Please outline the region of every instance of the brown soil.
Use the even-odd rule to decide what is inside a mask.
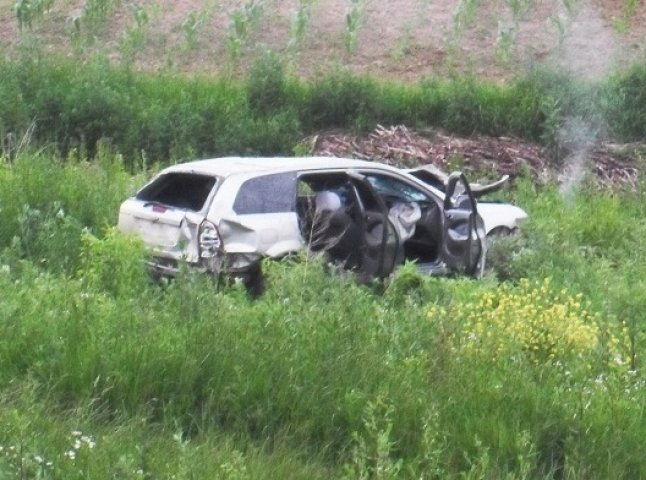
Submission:
[[[34,21],[32,29],[24,29],[48,48],[82,56],[101,49],[116,60],[126,54],[133,54],[139,67],[156,70],[171,67],[190,72],[218,72],[243,69],[257,55],[268,48],[285,56],[296,73],[309,77],[340,66],[390,79],[414,81],[427,76],[467,72],[503,82],[534,65],[545,64],[570,69],[585,77],[595,79],[646,55],[646,4],[639,0],[632,12],[627,9],[627,0],[521,0],[517,2],[506,0],[358,0],[356,28],[349,28],[346,18],[353,8],[351,0],[179,0],[172,2],[141,0],[137,2],[111,1],[116,4],[105,22],[91,27],[84,20],[84,0],[57,0],[50,11]],[[12,1],[0,0],[0,45],[10,53],[19,42],[20,36]],[[125,39],[136,29],[133,4],[146,13],[149,22],[142,27],[143,45],[129,48]],[[248,32],[240,43],[240,56],[234,59],[226,38],[242,38],[233,34],[233,17],[249,19],[241,22]],[[293,33],[299,3],[310,7],[299,43]],[[74,29],[73,18],[78,18],[83,42],[74,50],[70,34]],[[244,6],[250,4],[262,6],[245,17]],[[525,5],[514,15],[510,6],[514,3]],[[353,48],[347,48],[350,33],[354,34]],[[575,4],[569,11],[565,3]]]

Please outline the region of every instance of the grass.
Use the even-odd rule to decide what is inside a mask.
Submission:
[[[640,478],[646,476],[642,359],[646,338],[642,313],[646,307],[645,200],[643,191],[599,192],[586,178],[564,197],[555,186],[538,187],[523,179],[510,198],[530,213],[522,235],[500,240],[490,249],[490,274],[483,280],[423,278],[407,264],[385,285],[359,285],[351,278],[331,273],[320,260],[301,259],[265,264],[268,289],[254,302],[237,285],[223,286],[187,270],[174,282],[151,284],[143,266],[147,253],[136,240],[121,236],[114,228],[119,204],[164,162],[200,156],[288,153],[303,135],[329,128],[371,129],[378,123],[441,127],[451,133],[513,135],[540,141],[558,157],[577,136],[574,127],[600,138],[643,141],[645,73],[640,64],[599,84],[585,84],[558,72],[534,71],[507,85],[493,85],[474,78],[428,79],[407,87],[340,71],[309,81],[293,78],[287,65],[271,52],[259,59],[243,82],[222,78],[139,74],[127,65],[114,68],[101,56],[84,65],[45,58],[36,50],[26,50],[23,59],[2,61],[0,137],[2,147],[0,169],[0,365],[0,476],[4,478],[528,478]],[[244,22],[229,31],[244,46],[262,4],[248,1]]]
[[[450,133],[514,136],[540,142],[550,149],[556,161],[566,155],[577,140],[573,127],[595,139],[643,141],[643,87],[646,82],[643,65],[637,65],[600,83],[586,85],[563,73],[542,70],[532,71],[506,86],[487,83],[473,77],[458,77],[450,79],[425,79],[414,85],[403,86],[340,70],[307,82],[292,76],[288,67],[274,52],[266,52],[250,68],[246,80],[241,82],[230,78],[187,77],[176,74],[143,74],[133,72],[130,66],[112,67],[105,58],[99,57],[83,67],[64,59],[51,60],[28,51],[21,60],[2,62],[4,75],[0,81],[0,95],[4,108],[0,126],[3,151],[11,157],[14,146],[27,130],[38,144],[52,144],[65,155],[72,150],[86,151],[93,157],[99,142],[106,142],[123,154],[127,164],[139,162],[142,156],[163,162],[186,157],[222,156],[230,154],[288,154],[299,139],[322,130],[340,128],[369,131],[377,125],[402,123],[418,128],[439,127]]]
[[[352,278],[331,274],[321,262],[297,260],[266,264],[268,291],[254,302],[237,286],[217,287],[210,279],[187,272],[171,284],[151,284],[142,265],[147,254],[137,242],[113,230],[118,203],[151,173],[140,168],[133,177],[119,155],[102,146],[93,162],[72,156],[63,161],[54,152],[23,152],[0,169],[0,289],[0,320],[4,334],[0,342],[0,421],[2,425],[0,471],[6,478],[153,478],[482,478],[637,478],[646,475],[641,446],[645,431],[641,356],[646,345],[646,331],[641,316],[644,306],[644,193],[601,193],[583,183],[567,201],[554,186],[539,188],[522,181],[513,197],[530,215],[523,236],[510,239],[485,280],[422,278],[408,264],[383,289],[357,285]]]

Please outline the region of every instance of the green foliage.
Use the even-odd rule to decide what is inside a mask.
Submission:
[[[347,72],[338,72],[327,76],[310,86],[308,96],[305,100],[304,108],[301,112],[301,117],[309,129],[314,130],[322,129],[333,126],[345,128],[373,128],[376,121],[375,111],[378,101],[378,85],[373,79],[355,76]]]
[[[128,65],[133,63],[138,52],[142,50],[145,44],[146,38],[146,29],[150,20],[148,12],[143,8],[135,4],[130,4],[129,8],[131,16],[130,24],[125,31],[122,39],[120,43],[120,49],[122,56],[122,63]]]
[[[46,11],[50,9],[53,3],[53,0],[17,0],[15,3],[14,8],[18,25],[21,31],[26,27],[31,29],[34,21],[40,18]]]
[[[246,85],[247,99],[249,106],[253,112],[260,116],[268,116],[285,108],[289,104],[287,80],[283,61],[274,52],[268,51],[253,64],[249,71]]]
[[[230,17],[230,23],[226,38],[227,51],[232,62],[238,61],[251,38],[256,28],[262,17],[264,8],[264,0],[245,0],[245,3],[238,9],[233,12]]]
[[[556,161],[562,161],[569,152],[579,150],[595,138],[618,138],[629,141],[643,139],[643,67],[638,67],[601,85],[585,85],[564,74],[547,71],[535,71],[509,85],[493,85],[469,76],[447,80],[429,79],[412,86],[381,82],[369,77],[355,75],[342,70],[305,82],[293,78],[277,55],[268,51],[253,64],[245,82],[203,77],[133,73],[129,68],[110,66],[106,59],[97,59],[81,67],[65,61],[52,62],[37,55],[27,55],[20,61],[2,63],[4,75],[0,80],[0,97],[5,107],[0,123],[0,137],[5,156],[12,157],[25,134],[37,145],[52,143],[64,154],[72,149],[87,150],[92,157],[100,140],[107,141],[125,155],[129,164],[144,153],[155,161],[165,162],[185,156],[211,156],[254,153],[279,154],[291,151],[300,138],[330,128],[372,129],[378,124],[405,124],[415,127],[440,127],[449,132],[468,134],[510,135],[540,141],[550,149]]]
[[[207,4],[204,8],[199,11],[191,11],[182,24],[182,30],[183,32],[187,50],[192,51],[197,48],[199,41],[199,36],[203,29],[204,29],[209,18],[212,13],[212,6]]]
[[[363,19],[364,0],[351,0],[350,7],[345,17],[344,44],[347,52],[351,53],[355,51],[357,47],[359,30],[360,30]]]
[[[92,291],[104,291],[115,297],[129,297],[135,292],[146,291],[146,253],[138,238],[129,238],[122,235],[114,228],[110,228],[101,240],[89,233],[83,233],[81,240],[82,245],[81,256],[81,278],[87,288]]]
[[[555,186],[538,187],[521,180],[513,199],[530,213],[520,235],[499,240],[489,252],[495,275],[482,280],[423,278],[411,263],[403,266],[384,287],[365,286],[311,258],[266,263],[267,292],[252,302],[239,285],[223,286],[195,272],[183,271],[175,280],[152,284],[144,266],[148,254],[137,241],[114,230],[119,204],[149,177],[148,164],[207,155],[288,153],[303,135],[330,128],[372,129],[377,123],[441,127],[450,132],[513,135],[540,141],[561,158],[596,137],[643,141],[645,76],[643,64],[591,86],[561,73],[537,70],[506,85],[492,85],[473,78],[431,79],[406,87],[339,71],[307,82],[294,79],[276,54],[261,55],[244,82],[203,77],[140,74],[98,59],[83,64],[50,59],[26,44],[23,59],[0,61],[0,142],[0,330],[0,478],[546,478],[646,478],[643,371],[646,297],[646,199],[643,192],[601,192],[582,182],[563,195]],[[264,4],[249,1],[231,17],[229,54],[236,59],[252,38]],[[102,25],[118,2],[88,1],[79,25]],[[149,19],[134,6],[132,36],[123,46],[139,53]],[[24,27],[35,21],[47,2],[17,2]],[[311,1],[300,4],[295,37],[302,38]],[[356,12],[345,27],[356,39],[363,2],[351,3]],[[187,44],[197,40],[203,17],[195,17],[185,30]],[[468,21],[478,3],[462,2],[459,21]],[[522,13],[524,2],[510,2],[514,15]],[[534,281],[550,277],[549,285]]]
[[[615,28],[621,33],[626,33],[628,30],[632,21],[634,20],[637,9],[639,2],[638,0],[625,0],[624,2],[622,14],[620,18],[615,20]]]
[[[603,93],[604,101],[606,107],[608,122],[612,133],[620,139],[628,141],[643,141],[646,137],[644,126],[646,122],[646,62],[635,65],[625,73],[614,76],[610,81]]]
[[[311,12],[313,4],[316,0],[298,0],[296,12],[292,20],[290,31],[290,41],[289,45],[291,49],[296,49],[300,47],[306,36],[308,27],[311,19]]]
[[[81,233],[84,229],[98,234],[106,227],[114,223],[116,212],[121,201],[134,190],[141,177],[132,177],[124,171],[121,157],[101,148],[93,163],[80,160],[75,152],[71,152],[64,164],[46,153],[32,154],[23,151],[12,163],[0,162],[0,249],[9,248],[12,261],[28,258],[53,271],[71,273],[78,264],[81,242]]]
[[[644,193],[617,192],[608,196],[581,185],[566,201],[555,188],[535,189],[529,182],[520,184],[515,200],[531,214],[506,271],[508,281],[424,278],[408,263],[386,286],[383,296],[310,257],[265,263],[267,292],[252,301],[238,285],[223,286],[196,272],[184,271],[173,281],[153,285],[145,271],[146,254],[138,242],[113,230],[118,205],[144,178],[129,176],[121,159],[104,144],[91,164],[73,154],[64,161],[46,153],[23,153],[0,168],[0,289],[4,295],[0,307],[0,420],[5,435],[0,440],[0,472],[9,479],[27,475],[49,478],[177,477],[230,478],[539,478],[565,471],[573,478],[638,478],[646,475],[642,452],[644,432],[642,362],[646,333],[641,313],[645,307]],[[526,279],[551,277],[549,284]]]

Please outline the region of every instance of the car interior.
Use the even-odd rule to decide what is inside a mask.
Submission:
[[[383,221],[385,208],[392,228],[397,219],[394,213],[398,204],[416,204],[419,215],[408,237],[404,239],[402,248],[398,248],[396,262],[402,264],[406,259],[423,265],[438,261],[442,235],[442,218],[441,209],[436,201],[425,193],[407,184],[402,184],[397,178],[366,176],[374,192],[378,194],[384,203],[380,206],[365,189],[357,188],[344,172],[307,174],[300,177],[296,204],[301,233],[312,251],[324,251],[333,262],[341,264],[348,269],[374,270],[369,263],[376,261],[375,256],[365,252],[378,249],[383,239]],[[397,242],[401,243],[402,236],[398,235]]]

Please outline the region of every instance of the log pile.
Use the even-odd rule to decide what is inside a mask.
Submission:
[[[591,152],[589,156],[590,162],[593,166],[597,182],[602,188],[606,188],[627,187],[633,190],[637,190],[638,186],[639,172],[635,160],[624,153],[617,153],[612,146],[606,145],[602,145]]]
[[[478,136],[469,138],[462,138],[435,133],[425,137],[401,125],[389,127],[379,126],[367,136],[356,136],[341,132],[332,132],[305,139],[310,150],[314,155],[358,158],[378,161],[401,167],[413,167],[430,163],[446,171],[459,168],[480,174],[490,173],[494,176],[510,175],[517,176],[525,169],[529,170],[537,182],[542,183],[557,177],[548,154],[542,147],[515,138]],[[600,187],[608,188],[622,186],[637,189],[638,171],[634,161],[611,146],[600,145],[587,153],[590,170],[595,174]]]

